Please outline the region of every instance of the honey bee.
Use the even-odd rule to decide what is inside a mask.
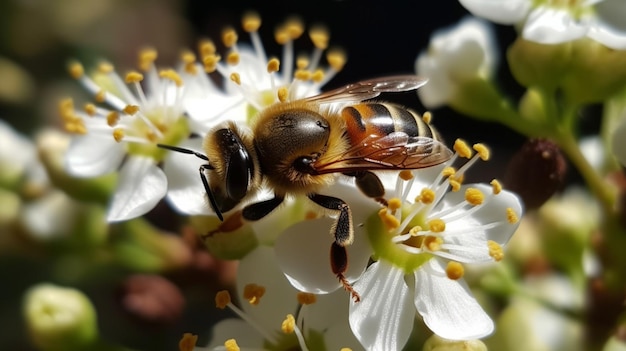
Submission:
[[[360,298],[344,276],[348,263],[346,246],[352,244],[354,231],[351,211],[347,203],[338,198],[317,193],[341,175],[352,177],[363,194],[385,205],[383,184],[373,171],[416,169],[434,166],[450,160],[452,153],[441,140],[437,131],[415,112],[393,103],[370,101],[381,94],[415,90],[424,85],[427,80],[417,76],[404,75],[365,80],[311,97],[292,101],[278,102],[260,111],[250,129],[230,121],[216,127],[206,135],[203,144],[205,154],[172,146],[158,145],[163,148],[195,155],[207,161],[199,171],[210,205],[221,221],[224,213],[232,209],[262,186],[272,188],[274,196],[270,199],[245,205],[241,211],[242,218],[251,222],[263,218],[279,206],[288,195],[303,195],[326,210],[338,214],[331,230],[333,238],[330,257],[332,271],[357,302]]]

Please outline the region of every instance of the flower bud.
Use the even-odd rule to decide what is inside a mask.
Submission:
[[[98,340],[98,333],[95,309],[87,297],[81,292],[75,289],[56,286],[48,283],[43,283],[30,288],[26,293],[23,305],[23,313],[32,342],[41,350],[61,351],[72,350],[86,350]]]
[[[478,340],[467,340],[463,341],[447,340],[440,337],[436,335],[432,335],[431,337],[427,339],[423,347],[423,351],[487,351],[487,347],[482,341]]]
[[[518,39],[507,49],[507,58],[511,72],[516,80],[522,85],[526,87],[538,87],[550,90],[554,90],[562,80],[566,73],[571,54],[572,48],[570,43],[552,45],[542,44],[526,40],[519,36]]]

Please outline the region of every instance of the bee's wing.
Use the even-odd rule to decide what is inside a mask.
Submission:
[[[310,97],[304,100],[314,102],[321,104],[339,102],[352,103],[356,103],[376,97],[383,93],[405,92],[418,89],[429,81],[425,78],[414,75],[400,75],[396,76],[389,76],[366,80],[355,83]]]
[[[350,148],[343,153],[323,163],[317,162],[313,164],[313,168],[320,174],[369,170],[390,170],[419,169],[438,165],[449,160],[454,153],[442,142],[428,137],[418,136],[410,136],[403,132],[394,132],[386,136],[372,135],[365,138],[357,145]]]

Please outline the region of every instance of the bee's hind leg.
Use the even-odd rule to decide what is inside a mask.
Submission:
[[[355,178],[355,183],[361,192],[365,195],[373,199],[385,207],[389,206],[388,205],[387,200],[384,198],[385,192],[384,186],[378,176],[372,172],[368,171],[357,171],[353,172],[347,172],[343,174]]]

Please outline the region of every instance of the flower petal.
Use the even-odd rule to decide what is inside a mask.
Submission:
[[[543,44],[558,44],[568,42],[585,36],[589,28],[587,22],[575,19],[566,9],[554,8],[544,6],[540,6],[532,10],[524,26],[522,35],[527,40]]]
[[[349,312],[349,307],[348,300],[351,298],[343,291],[336,291],[329,294],[317,295],[315,304],[310,307],[303,307],[300,313],[304,313],[303,317],[309,328],[315,331],[323,334],[326,350],[339,350],[346,347],[352,350],[360,350],[362,347],[351,331],[347,317]]]
[[[124,145],[116,142],[111,136],[97,135],[78,136],[72,139],[68,150],[66,154],[66,166],[70,174],[74,176],[85,177],[94,177],[106,174],[115,171],[121,163],[125,155]]]
[[[531,1],[525,0],[459,0],[462,6],[463,6],[474,15],[480,17],[485,18],[496,23],[503,24],[514,24],[523,20],[529,10],[531,5]]]
[[[404,275],[403,271],[383,261],[379,261],[372,264],[353,287],[362,293],[362,300],[357,303],[351,301],[349,316],[350,325],[354,334],[364,347],[369,350],[401,350],[408,340],[413,327],[415,312],[411,307],[411,296],[410,291],[404,280]]]
[[[592,21],[588,36],[593,39],[611,48],[618,50],[626,50],[626,20],[626,8],[623,1],[619,0],[605,0],[594,5],[595,16]]]
[[[613,133],[612,140],[612,151],[615,156],[622,165],[626,167],[626,118],[623,119]]]
[[[154,208],[159,201],[165,196],[167,189],[167,178],[161,169],[157,167],[152,158],[144,157],[130,156],[120,170],[117,187],[106,219],[110,222],[128,220],[142,215]]]
[[[175,152],[168,152],[163,164],[163,170],[168,180],[167,201],[179,212],[188,215],[207,215],[213,213],[207,201],[204,187],[199,174],[199,169],[201,165],[208,162],[192,155]],[[197,138],[185,141],[177,146],[197,151],[202,149],[202,138]]]
[[[464,280],[451,280],[445,274],[442,262],[438,259],[432,259],[415,272],[415,306],[423,318],[426,325],[435,333],[444,338],[454,340],[466,340],[482,338],[492,333],[494,329],[493,321],[484,311],[473,296]]]

